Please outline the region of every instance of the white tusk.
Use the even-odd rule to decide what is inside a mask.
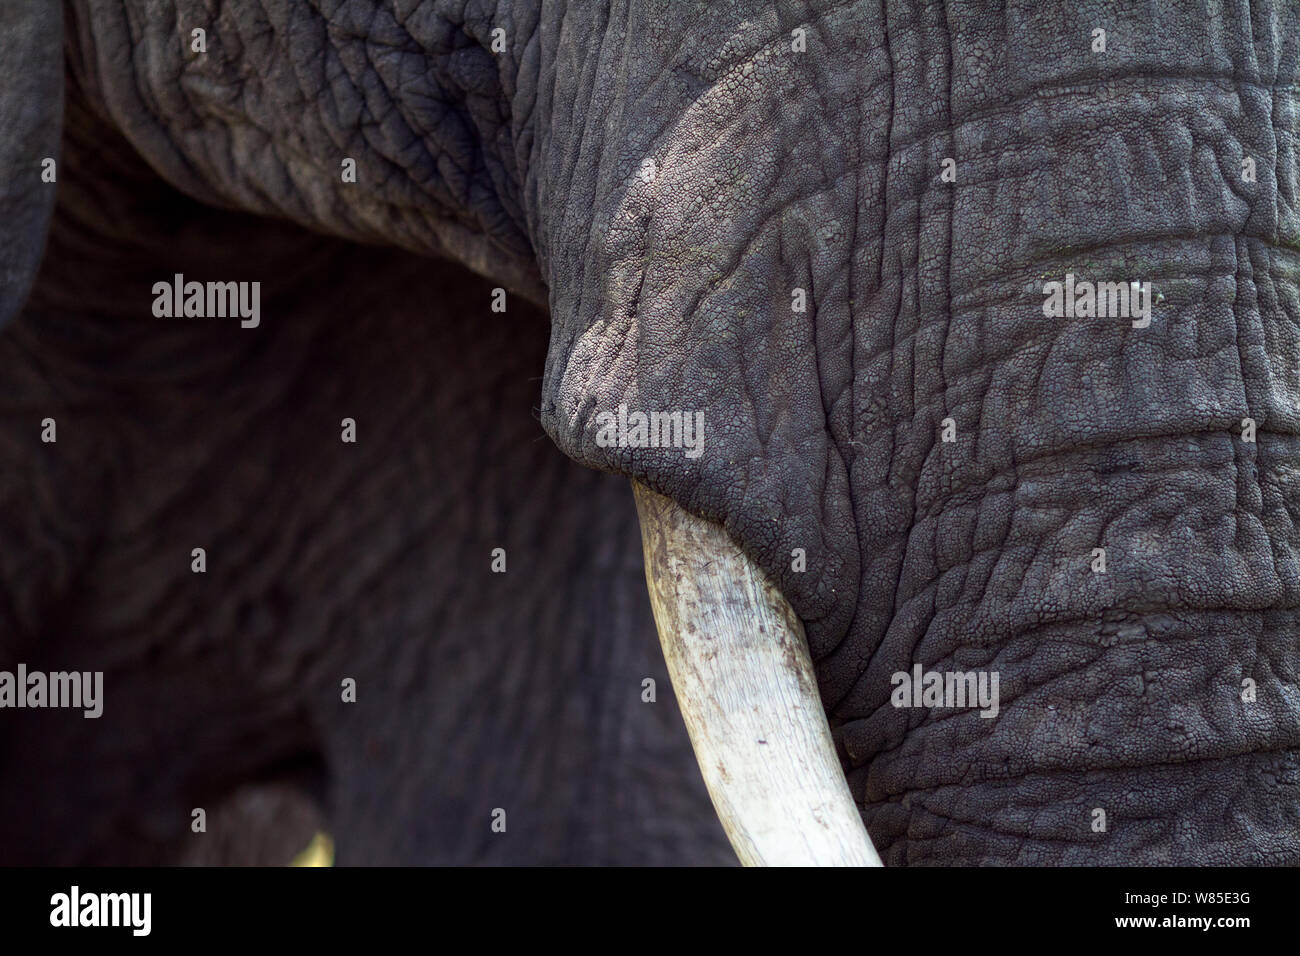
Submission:
[[[739,549],[721,526],[694,516],[668,498],[632,482],[641,525],[648,588],[669,673],[702,774],[722,824],[740,860],[744,865],[881,865],[843,776],[818,692],[802,624],[779,590]]]

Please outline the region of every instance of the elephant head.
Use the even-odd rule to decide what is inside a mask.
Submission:
[[[287,219],[330,234],[453,258],[550,310],[551,332],[540,401],[541,425],[568,456],[636,482],[652,603],[707,783],[743,860],[886,863],[1300,862],[1300,535],[1296,530],[1298,402],[1296,148],[1300,10],[1288,2],[1151,5],[848,3],[509,2],[237,0],[72,0],[65,29],[70,74],[159,174],[200,201]],[[50,207],[39,159],[55,153],[60,91],[56,13],[30,0],[2,13],[4,54],[21,56],[30,86],[5,90],[0,105],[5,313],[23,300]],[[952,698],[966,686],[995,692],[984,707]]]

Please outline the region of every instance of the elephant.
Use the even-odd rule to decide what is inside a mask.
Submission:
[[[0,666],[103,671],[104,700],[98,720],[51,709],[0,709],[0,862],[11,865],[285,864],[320,830],[331,835],[336,864],[732,864],[736,859],[712,810],[670,688],[646,593],[634,505],[624,481],[567,460],[538,428],[535,409],[548,328],[544,312],[523,300],[491,313],[492,285],[456,263],[360,244],[193,201],[166,184],[69,78],[54,211],[39,277],[21,315],[0,336],[3,376]],[[260,325],[154,318],[152,283],[178,275],[262,280]],[[58,428],[54,444],[31,439],[46,417]],[[340,441],[342,418],[355,419],[356,442]],[[491,551],[504,548],[506,573],[490,572]],[[192,573],[193,548],[205,548],[206,573]],[[342,680],[356,681],[355,703],[341,702]],[[504,833],[491,829],[495,809],[506,811]]]
[[[17,862],[276,862],[323,828],[345,863],[604,863],[904,865],[1300,864],[1300,537],[1295,523],[1300,425],[1297,162],[1300,11],[1292,3],[779,2],[664,0],[230,0],[18,0],[1,13],[0,184],[5,457],[0,664],[104,673],[101,718],[37,708],[0,714],[0,853]]]

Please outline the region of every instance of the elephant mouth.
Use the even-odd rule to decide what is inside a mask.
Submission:
[[[723,828],[744,865],[882,865],[852,798],[832,741],[800,619],[768,576],[747,557],[720,526],[690,514],[678,504],[634,481],[633,486],[641,527],[648,589],[666,662],[698,763]]]

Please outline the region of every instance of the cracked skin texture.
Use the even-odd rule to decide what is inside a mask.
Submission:
[[[1300,536],[1293,516],[1300,489],[1300,401],[1296,133],[1300,11],[1290,2],[1142,4],[705,3],[225,2],[211,21],[205,3],[81,0],[71,4],[73,68],[101,110],[165,178],[201,200],[290,219],[330,233],[453,257],[550,307],[552,328],[541,398],[541,422],[562,450],[584,464],[637,478],[725,527],[780,585],[803,620],[851,788],[885,863],[1300,863]],[[1147,330],[1116,319],[1043,319],[1041,281],[1071,272],[1092,280],[1149,280],[1162,296]],[[1001,714],[891,708],[889,676],[916,663],[935,670],[997,669],[1001,679]],[[703,410],[705,455],[597,446],[595,412],[623,403],[646,410]],[[209,55],[188,57],[176,24],[209,28]],[[338,183],[339,156],[356,155],[359,185]],[[957,159],[957,182],[938,180],[943,158]],[[808,291],[808,313],[790,311],[793,288]],[[807,53],[790,52],[791,30],[807,30]],[[1256,443],[1239,438],[1244,416],[1259,423]],[[1095,547],[1107,549],[1106,574],[1089,569]],[[1242,157],[1257,160],[1257,182],[1241,180]],[[791,549],[807,551],[807,572],[791,571]],[[937,440],[943,418],[956,423],[956,442]],[[488,52],[495,27],[505,29],[505,53]],[[1090,50],[1096,26],[1107,29],[1105,54]],[[1244,678],[1256,683],[1256,701],[1240,700]]]
[[[577,466],[546,441],[535,420],[538,373],[548,344],[545,314],[522,304],[481,323],[492,287],[454,265],[382,248],[363,248],[268,219],[210,209],[175,195],[113,131],[88,118],[72,83],[56,213],[41,272],[25,312],[0,337],[0,668],[103,670],[104,714],[91,721],[58,709],[0,710],[0,865],[284,864],[321,828],[334,835],[339,865],[636,865],[736,863],[710,804],[673,697],[651,618],[633,505],[624,480]],[[236,322],[156,320],[148,310],[152,282],[175,273],[261,281],[263,323],[253,335]],[[58,422],[58,444],[41,444],[32,427],[48,414]],[[492,574],[488,558],[496,546],[508,551],[509,574]],[[343,415],[357,420],[357,443],[338,441]],[[206,547],[207,573],[191,574],[191,547]],[[508,833],[490,831],[492,808],[508,809]],[[356,679],[357,702],[340,703],[341,677]],[[190,832],[192,808],[207,810],[207,832]],[[646,676],[659,684],[654,706],[640,700]]]

